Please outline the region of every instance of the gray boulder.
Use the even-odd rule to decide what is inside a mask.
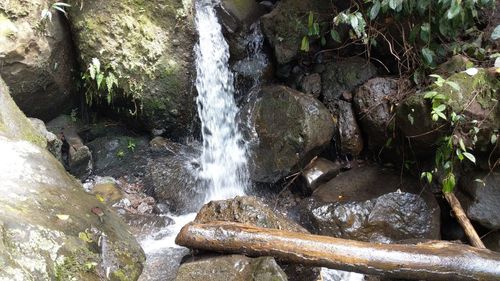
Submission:
[[[241,255],[225,255],[227,256],[205,257],[197,257],[192,261],[187,261],[180,266],[177,272],[176,281],[203,281],[207,280],[220,281],[226,281],[230,280],[239,281],[245,281],[249,280],[260,281],[288,281],[287,276],[272,257],[265,257],[251,258]]]
[[[345,172],[315,190],[312,197],[304,200],[298,206],[302,224],[313,233],[341,238],[384,243],[390,243],[402,240],[415,238],[440,239],[440,211],[436,201],[432,194],[419,186],[418,182],[405,177],[401,178],[399,174],[374,166],[367,166]]]
[[[469,219],[473,220],[490,229],[500,229],[500,170],[498,169],[490,172],[473,172],[462,177],[458,185],[460,191],[462,196],[459,197],[463,204]],[[483,180],[484,184],[480,182],[476,181],[476,179]]]
[[[336,111],[338,115],[338,136],[340,140],[340,149],[343,154],[349,154],[353,156],[358,156],[362,152],[364,143],[363,140],[362,133],[358,125],[353,108],[351,103],[346,101],[338,100],[337,103],[338,107]]]
[[[148,160],[145,167],[145,174],[144,181],[146,192],[160,202],[167,204],[171,212],[182,214],[197,211],[205,199],[205,191],[203,188],[202,180],[197,177],[197,170],[199,167],[198,158],[201,152],[195,147],[191,147],[163,139],[163,140],[156,138],[152,142],[152,147],[158,155]]]
[[[333,135],[335,124],[329,111],[317,100],[313,97],[284,86],[275,86],[263,87],[261,96],[254,103],[249,105],[244,112],[249,112],[249,119],[254,128],[250,167],[252,179],[256,181],[274,183],[298,167],[306,164],[329,143]]]
[[[72,77],[75,66],[74,53],[70,34],[64,15],[49,7],[54,1],[42,0],[25,1],[17,0],[0,2],[0,24],[2,28],[0,35],[0,73],[11,90],[12,97],[25,114],[47,121],[71,107],[74,94]],[[52,20],[41,18],[42,9],[49,9],[52,15]]]

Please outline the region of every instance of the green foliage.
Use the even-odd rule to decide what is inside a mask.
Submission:
[[[136,147],[136,144],[134,140],[132,139],[128,139],[127,147],[130,151],[134,152]]]
[[[459,129],[467,119],[459,113],[452,111],[447,102],[450,98],[448,94],[443,89],[443,85],[448,85],[451,91],[461,91],[460,86],[456,83],[445,79],[438,75],[429,75],[436,79],[434,82],[435,90],[429,91],[425,93],[424,98],[430,100],[432,109],[431,113],[431,117],[434,122],[448,122],[452,130],[451,134],[441,138],[435,156],[435,167],[432,172],[426,171],[421,174],[421,178],[426,179],[430,184],[433,180],[433,174],[442,177],[441,183],[443,192],[452,192],[456,183],[456,178],[454,172],[454,166],[457,159],[461,162],[466,159],[475,164],[476,162],[475,156],[471,152],[476,141],[479,130],[478,126],[473,126],[472,133],[473,136],[471,146],[467,147],[463,137]],[[477,124],[474,119],[471,123]]]
[[[307,35],[304,36],[301,42],[301,50],[307,52],[309,51],[310,43],[308,42],[310,42],[309,38],[318,38],[320,35],[320,27],[318,21],[317,17],[316,19],[313,12],[309,12],[308,17],[308,25],[307,27],[308,31]]]
[[[114,89],[115,86],[118,86],[118,80],[114,74],[110,71],[102,70],[100,60],[94,57],[87,70],[83,75],[82,78],[84,81],[87,89],[86,94],[86,103],[90,105],[95,102],[99,102],[101,95],[105,94],[104,95],[108,104],[112,104],[111,103],[113,99]]]

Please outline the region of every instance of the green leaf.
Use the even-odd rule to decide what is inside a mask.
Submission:
[[[460,87],[456,82],[450,81],[446,81],[445,83],[449,85],[452,88],[457,91],[460,91],[461,88]]]
[[[320,30],[319,25],[318,23],[314,23],[313,26],[313,35],[317,36],[318,34],[319,36]]]
[[[336,30],[332,29],[330,32],[330,34],[333,40],[339,43],[341,43],[340,35],[339,34]]]
[[[497,141],[497,134],[493,133],[495,134],[492,134],[490,140],[491,144],[495,144]]]
[[[494,40],[500,39],[500,25],[497,25],[491,35],[491,39]]]
[[[445,120],[447,120],[447,117],[441,112],[436,112],[437,115],[441,118]]]
[[[435,108],[434,107],[434,111],[436,111],[436,113],[439,112],[441,112],[445,110],[446,109],[446,105],[445,104],[441,104]]]
[[[307,36],[304,36],[301,43],[301,50],[305,52],[308,52],[309,50],[309,40]]]
[[[452,19],[458,15],[461,12],[462,8],[460,2],[459,4],[457,0],[452,0],[450,8],[447,11],[446,15],[448,19]]]
[[[352,14],[352,15],[349,16],[349,20],[351,27],[355,30],[357,30],[358,26],[359,23],[358,18],[357,16]]]
[[[433,63],[435,54],[433,51],[428,48],[423,48],[422,50],[422,54],[425,62],[426,64],[431,65]]]
[[[420,32],[420,37],[422,41],[427,42],[430,40],[430,25],[429,23],[425,23],[421,25]]]
[[[433,99],[438,93],[435,91],[428,91],[430,92],[426,92],[424,96],[425,99]]]
[[[463,152],[463,155],[472,162],[475,163],[476,163],[476,160],[474,155],[468,152]]]
[[[443,192],[447,193],[452,192],[453,192],[454,188],[456,184],[455,179],[455,177],[453,173],[450,173],[443,181]]]
[[[312,29],[313,24],[314,20],[314,16],[312,11],[310,11],[308,17],[308,28],[311,29]]]
[[[104,78],[104,75],[102,73],[98,73],[96,77],[97,87],[99,90],[101,85],[101,84]]]
[[[462,151],[466,151],[467,150],[465,146],[464,142],[462,138],[460,138],[459,141],[460,149],[461,147]]]
[[[379,0],[375,0],[370,10],[369,15],[371,20],[375,19],[379,13],[381,6],[381,4]]]

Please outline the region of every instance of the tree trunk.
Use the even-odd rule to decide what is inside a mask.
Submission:
[[[240,253],[252,256],[273,256],[282,261],[292,263],[298,263],[310,266],[318,266],[336,269],[397,278],[440,280],[500,280],[500,254],[484,249],[479,249],[465,245],[439,241],[423,243],[415,245],[397,244],[378,244],[300,233],[271,229],[260,228],[243,224],[226,222],[214,222],[205,224],[189,224],[183,227],[176,239],[177,244],[192,248],[228,253]]]

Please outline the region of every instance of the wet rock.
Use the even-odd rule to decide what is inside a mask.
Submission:
[[[80,183],[67,173],[64,168],[49,152],[26,141],[14,141],[0,136],[0,170],[1,186],[4,195],[0,199],[0,231],[3,238],[0,250],[0,259],[5,261],[0,272],[0,279],[11,280],[93,280],[104,280],[109,273],[110,278],[118,280],[123,276],[135,281],[139,276],[145,259],[143,251],[120,218],[92,195],[85,193]],[[101,215],[94,214],[93,209],[99,209]]]
[[[314,1],[292,0],[279,1],[275,8],[269,13],[261,17],[263,32],[274,50],[274,54],[278,64],[285,64],[291,62],[297,57],[303,36],[307,35],[307,14],[310,10],[316,15],[321,15],[333,14],[332,2],[324,0]]]
[[[448,112],[454,112],[459,113],[465,118],[462,122],[461,134],[467,147],[472,146],[473,137],[470,132],[473,131],[471,125],[473,120],[481,120],[481,124],[480,129],[477,135],[477,140],[475,146],[478,151],[489,151],[491,147],[490,139],[493,132],[500,130],[500,109],[495,101],[499,99],[499,95],[500,81],[492,75],[490,75],[486,69],[478,69],[478,73],[472,76],[464,72],[457,73],[450,76],[447,80],[455,83],[460,87],[460,91],[454,90],[450,85],[445,84],[441,87],[432,86],[426,90],[435,91],[450,98],[444,103],[449,107]],[[447,133],[447,126],[441,126],[444,123],[431,121],[431,104],[429,100],[424,98],[425,92],[412,95],[407,99],[397,108],[396,123],[405,136],[419,136],[412,138],[412,147],[417,151],[428,151],[437,141],[442,136]],[[409,114],[412,116],[413,123],[408,119]],[[440,126],[444,128],[437,130]]]
[[[298,205],[302,224],[312,232],[317,234],[356,240],[387,243],[413,238],[440,239],[440,214],[439,207],[432,194],[420,187],[417,181],[401,176],[397,173],[374,166],[367,166],[350,170],[341,174],[315,190],[312,197],[305,200]]]
[[[204,281],[208,279],[215,281],[225,281],[229,280],[240,281],[252,280],[259,281],[283,281],[288,280],[287,276],[272,257],[267,257],[251,258],[241,255],[228,255],[224,256],[198,258],[193,261],[185,262],[179,267],[175,281]]]
[[[0,73],[11,90],[12,97],[25,114],[47,121],[71,107],[73,95],[73,70],[75,66],[74,55],[70,34],[65,17],[54,9],[48,8],[52,15],[52,20],[40,18],[42,10],[50,7],[53,2],[46,0],[35,0],[31,1],[14,0],[1,2],[0,7],[1,12],[0,23],[2,27],[0,34]]]
[[[195,222],[200,223],[207,223],[217,221],[226,221],[243,223],[265,228],[272,228],[297,232],[308,233],[305,229],[276,212],[261,201],[255,197],[239,197],[239,196],[233,199],[216,201],[212,201],[204,205],[198,213],[195,219]]]
[[[201,181],[197,176],[197,170],[199,166],[197,159],[200,153],[197,148],[187,146],[169,141],[164,140],[161,146],[164,152],[148,161],[146,165],[146,172],[144,180],[146,192],[160,202],[168,205],[171,212],[182,214],[197,211],[205,198],[205,191]]]
[[[194,69],[192,52],[196,40],[192,6],[192,1],[164,0],[157,2],[146,1],[142,2],[132,1],[112,0],[108,1],[92,1],[83,5],[74,5],[70,10],[70,19],[76,47],[79,52],[80,64],[84,72],[94,57],[99,59],[103,70],[119,78],[116,92],[124,95],[115,95],[115,102],[121,105],[108,108],[109,111],[115,111],[126,118],[136,111],[142,124],[148,129],[164,130],[169,136],[182,137],[190,134],[196,109],[193,82]]]
[[[40,135],[44,136],[47,142],[47,147],[48,151],[52,153],[56,159],[62,163],[62,148],[63,142],[56,135],[51,132],[48,131],[46,127],[44,122],[42,120],[34,118],[29,118],[29,119],[33,126],[39,133]]]
[[[482,239],[485,244],[485,246],[489,249],[493,251],[500,252],[500,231],[497,231],[490,233],[483,239]]]
[[[322,84],[322,92],[325,104],[330,108],[329,103],[333,102],[341,96],[344,91],[353,92],[355,88],[361,85],[376,74],[377,71],[374,65],[362,58],[358,57],[353,57],[351,58],[341,59],[327,63],[325,66],[325,71],[321,72]]]
[[[333,162],[329,160],[322,158],[317,158],[312,164],[312,165],[304,170],[301,175],[305,181],[307,189],[306,190],[306,194],[312,193],[316,188],[322,184],[327,182],[334,177],[338,175],[343,167],[343,165],[338,162]]]
[[[98,175],[104,175],[118,178],[125,175],[140,177],[144,177],[146,164],[149,156],[148,142],[145,137],[134,137],[119,135],[121,136],[106,136],[95,139],[87,144],[91,151],[94,161],[94,173]]]
[[[479,222],[482,225],[490,229],[500,229],[500,177],[500,169],[489,172],[473,172],[462,177],[458,185],[459,189],[464,196],[460,196],[461,201],[469,219]],[[484,180],[484,185],[480,182],[476,181],[476,179]]]
[[[234,33],[248,27],[258,20],[259,17],[265,13],[265,11],[263,7],[259,5],[256,1],[252,0],[222,0],[219,5],[217,11],[222,23],[228,32]]]
[[[93,167],[92,154],[88,147],[84,145],[82,140],[78,134],[76,128],[71,126],[63,129],[64,138],[68,145],[68,157],[67,162],[70,173],[79,178],[85,180],[92,172]]]
[[[43,148],[47,148],[47,141],[45,137],[39,133],[39,132],[25,116],[21,110],[17,106],[10,95],[8,88],[0,76],[0,135],[14,139],[22,139],[33,143]]]
[[[173,220],[165,216],[161,216],[149,214],[144,214],[130,213],[128,212],[122,215],[122,216],[129,227],[131,231],[134,236],[139,238],[143,238],[154,233],[158,233],[161,229],[173,223]]]
[[[118,184],[113,180],[115,179],[109,178],[112,180],[96,183],[92,189],[92,194],[99,196],[103,201],[106,205],[110,206],[119,201],[123,198],[122,192],[119,188]]]
[[[249,112],[248,118],[255,129],[253,137],[250,168],[251,172],[251,178],[256,181],[274,183],[295,169],[306,164],[329,143],[333,135],[335,124],[329,112],[319,101],[314,98],[284,86],[267,86],[262,89],[262,94],[254,103],[249,105],[244,112]]]
[[[362,152],[363,148],[363,141],[362,134],[357,121],[355,117],[354,111],[350,102],[339,100],[337,102],[337,109],[336,113],[338,114],[338,134],[340,141],[340,145],[341,153],[354,156],[358,156]]]
[[[319,97],[321,93],[321,75],[317,73],[313,73],[305,76],[302,80],[300,84],[300,88],[299,88],[303,93],[311,95],[316,98],[320,98]]]
[[[372,149],[377,150],[384,146],[388,140],[392,135],[394,128],[391,124],[394,114],[392,110],[393,105],[403,93],[406,88],[408,81],[389,78],[381,78],[377,77],[369,80],[360,87],[358,89],[354,97],[354,106],[363,131],[368,136],[368,144]]]

